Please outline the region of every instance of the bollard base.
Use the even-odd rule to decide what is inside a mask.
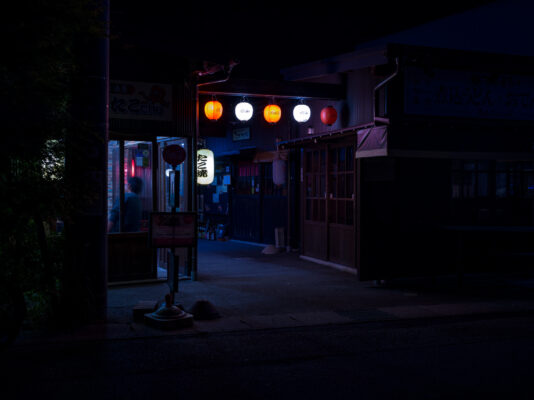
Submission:
[[[164,329],[175,329],[193,326],[193,315],[186,312],[176,306],[172,305],[164,304],[157,310],[151,313],[145,314],[144,319],[146,324],[155,328]]]

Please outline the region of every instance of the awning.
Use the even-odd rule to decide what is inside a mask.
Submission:
[[[355,153],[355,158],[381,157],[426,158],[516,160],[534,160],[533,152],[517,150],[531,148],[523,136],[529,138],[528,134],[521,136],[522,131],[518,130],[513,140],[509,137],[517,131],[507,130],[506,135],[486,134],[488,130],[483,131],[470,127],[456,128],[435,126],[429,135],[429,128],[425,129],[414,125],[404,128],[397,128],[392,135],[393,126],[373,123],[366,125],[301,137],[279,143],[279,149],[299,148],[350,136],[354,137]]]
[[[274,160],[278,159],[287,160],[288,158],[288,151],[286,150],[280,150],[276,151],[271,151],[257,152],[254,157],[253,160],[254,163],[268,162],[272,162]]]
[[[334,140],[345,137],[353,136],[356,144],[356,158],[387,155],[387,135],[388,125],[380,125],[378,126],[373,123],[332,131],[297,138],[280,142],[278,146],[281,149],[285,149],[303,147],[312,144]]]
[[[379,126],[374,126],[367,128],[357,130],[357,136],[355,158],[360,158],[382,156],[388,155],[388,126],[384,125]]]

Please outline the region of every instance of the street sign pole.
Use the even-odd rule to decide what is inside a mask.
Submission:
[[[178,292],[179,288],[179,257],[176,253],[176,247],[171,247],[173,264],[172,275],[172,285],[170,293],[171,297],[171,303],[174,304],[174,294]],[[172,213],[174,217],[179,207],[179,198],[180,176],[175,169],[177,167],[173,166],[174,182],[174,200],[172,208]]]
[[[186,157],[186,153],[182,146],[178,145],[169,145],[163,151],[163,159],[173,167],[174,195],[174,199],[172,207],[172,214],[174,218],[179,208],[180,184],[180,176],[176,169],[177,166],[185,161]],[[172,265],[170,291],[171,304],[174,304],[174,295],[178,292],[179,278],[179,257],[176,253],[176,247],[172,246],[171,248],[172,254],[171,261]]]

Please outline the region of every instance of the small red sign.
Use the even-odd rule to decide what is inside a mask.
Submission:
[[[164,161],[171,165],[175,167],[183,162],[186,158],[186,153],[182,146],[178,145],[169,145],[164,148],[162,154]]]

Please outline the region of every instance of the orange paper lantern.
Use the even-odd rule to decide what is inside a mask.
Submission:
[[[264,117],[266,121],[273,124],[279,121],[281,117],[281,110],[279,106],[274,104],[270,104],[265,107],[264,112]]]
[[[222,115],[223,108],[221,103],[218,101],[213,100],[206,103],[204,109],[205,114],[208,119],[213,120],[218,120]]]
[[[321,111],[320,117],[322,122],[327,125],[330,126],[336,122],[337,118],[337,112],[333,106],[328,106],[324,108]]]

